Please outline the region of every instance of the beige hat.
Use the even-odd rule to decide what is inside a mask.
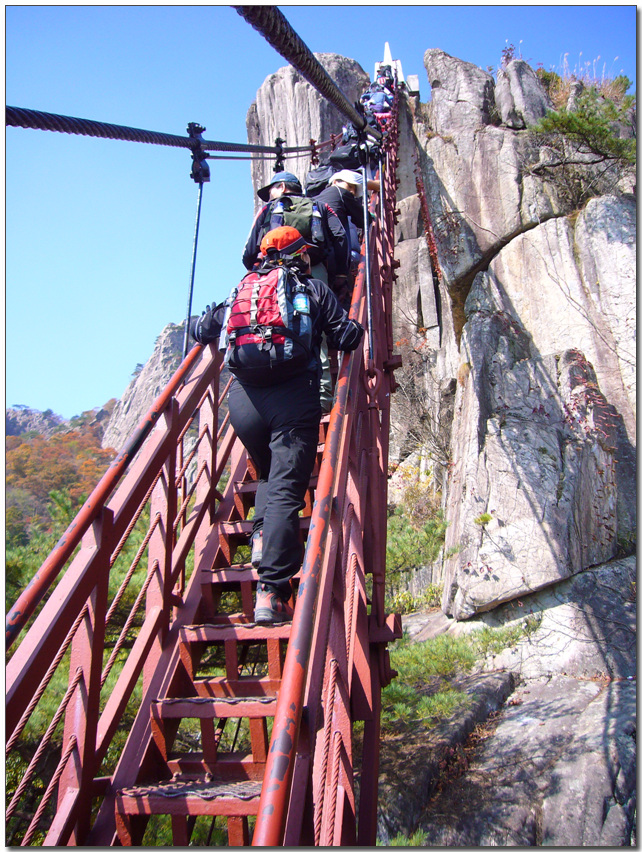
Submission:
[[[342,181],[357,188],[356,196],[359,197],[362,195],[363,187],[363,180],[362,175],[358,172],[344,169],[337,172],[331,177],[329,182],[332,186],[338,181]]]

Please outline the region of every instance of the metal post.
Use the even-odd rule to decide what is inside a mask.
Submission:
[[[184,335],[183,352],[183,359],[186,357],[188,349],[189,328],[192,308],[192,302],[196,259],[199,229],[203,188],[203,182],[198,182],[198,196],[196,221],[193,248],[189,289]]]
[[[367,305],[368,348],[368,353],[366,369],[370,369],[373,359],[373,337],[372,314],[372,299],[370,275],[369,229],[369,215],[367,185],[367,165],[361,167],[363,186],[364,230],[365,250],[365,273]]]
[[[379,157],[379,177],[380,189],[379,194],[380,216],[380,230],[382,235],[385,235],[385,221],[383,199],[384,162],[384,155],[382,150]]]
[[[203,146],[202,134],[206,128],[194,122],[190,122],[187,127],[188,134],[192,143],[192,164],[191,177],[199,186],[197,206],[197,211],[193,249],[186,321],[185,325],[183,351],[183,360],[186,356],[188,350],[189,328],[191,315],[194,278],[202,199],[203,183],[210,181],[210,170],[206,161],[208,157]]]

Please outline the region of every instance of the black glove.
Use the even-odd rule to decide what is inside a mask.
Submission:
[[[208,305],[203,313],[201,317],[195,317],[190,320],[190,336],[199,343],[204,344],[211,343],[219,337],[225,309],[225,303],[222,303],[213,309]]]
[[[190,319],[189,330],[189,334],[191,338],[198,342],[198,338],[196,332],[196,328],[199,321],[201,317],[193,317]]]

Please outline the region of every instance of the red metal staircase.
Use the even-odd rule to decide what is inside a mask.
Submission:
[[[379,208],[373,201],[368,260],[362,258],[350,313],[368,328],[364,344],[337,366],[335,405],[321,425],[317,460],[300,526],[306,545],[292,624],[271,627],[253,624],[253,596],[258,575],[249,563],[248,539],[256,476],[224,413],[228,386],[219,391],[221,356],[213,347],[194,347],[7,618],[7,845],[297,845],[375,845],[381,690],[392,678],[386,644],[401,635],[400,618],[384,613],[387,475],[390,396],[395,387],[391,319],[396,180],[397,114],[387,127]]]

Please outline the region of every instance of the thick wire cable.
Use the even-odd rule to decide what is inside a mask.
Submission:
[[[6,125],[34,129],[47,130],[94,137],[115,139],[190,149],[196,147],[197,141],[201,149],[206,150],[230,152],[276,154],[277,147],[203,140],[197,140],[188,136],[180,136],[67,116],[59,115],[17,107],[6,106]],[[303,151],[310,151],[312,146],[300,146],[291,148],[283,147],[282,153],[297,153]]]
[[[344,94],[336,85],[309,49],[292,28],[277,6],[234,6],[237,12],[254,28],[324,97],[329,101],[353,123],[358,130],[365,130],[378,140],[383,139],[380,131],[368,125],[363,115],[357,111]]]

